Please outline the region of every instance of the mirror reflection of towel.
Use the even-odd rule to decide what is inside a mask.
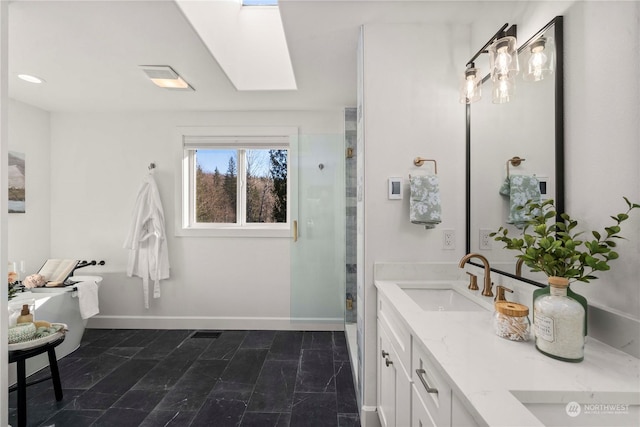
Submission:
[[[525,206],[529,200],[534,203],[540,203],[541,197],[539,182],[535,176],[517,175],[509,175],[505,180],[499,191],[501,195],[509,197],[509,213],[507,223],[515,225],[518,229],[522,229],[533,216],[538,215],[534,210],[533,215],[529,214],[526,208],[519,208]]]
[[[432,229],[441,222],[441,207],[439,187],[439,181],[437,175],[425,175],[423,176],[411,176],[410,181],[410,219],[411,223],[423,225],[428,229]]]

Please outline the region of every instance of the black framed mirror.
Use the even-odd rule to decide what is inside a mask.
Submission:
[[[503,248],[503,244],[488,237],[489,232],[497,231],[500,226],[507,226],[513,236],[521,231],[507,222],[511,205],[509,198],[498,193],[509,174],[534,175],[540,183],[543,199],[553,198],[558,213],[564,212],[564,98],[563,75],[563,16],[557,16],[518,48],[521,73],[517,76],[515,92],[508,103],[496,104],[491,103],[490,80],[489,75],[483,79],[483,99],[475,103],[466,105],[466,216],[466,253],[480,253],[489,259],[493,271],[538,286],[546,286],[545,278],[531,273],[524,267],[521,275],[516,275],[516,262],[515,253]],[[540,45],[541,40],[546,42],[547,59],[553,61],[552,73],[537,81],[525,81],[522,75],[526,70],[532,49]],[[473,265],[482,266],[470,260]],[[511,161],[519,157],[521,161]]]

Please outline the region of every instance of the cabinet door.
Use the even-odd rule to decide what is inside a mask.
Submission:
[[[396,419],[396,427],[409,427],[411,424],[411,380],[409,376],[406,372],[403,365],[398,362],[395,368],[396,374],[396,395],[395,399],[396,405],[395,411]],[[395,366],[398,359],[394,358],[393,360]]]
[[[402,364],[401,358],[392,343],[384,327],[378,321],[378,409],[380,421],[383,427],[409,427],[411,414],[411,379]]]
[[[392,348],[389,340],[382,328],[378,321],[377,370],[377,404],[379,417],[382,427],[396,427],[395,419],[396,417],[395,411],[396,407],[396,369],[393,363],[389,358],[392,352]]]

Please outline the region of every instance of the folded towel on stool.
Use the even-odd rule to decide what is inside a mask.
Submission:
[[[77,289],[81,318],[87,319],[99,313],[98,286],[95,282],[91,281],[76,282],[73,286]]]
[[[441,207],[439,187],[439,180],[437,175],[425,175],[421,176],[410,176],[410,219],[411,223],[423,225],[428,229],[432,229],[441,222]]]
[[[515,225],[517,228],[522,229],[532,217],[524,207],[528,201],[535,203],[540,203],[541,197],[539,182],[535,176],[517,175],[511,175],[505,179],[505,181],[499,190],[499,194],[509,197],[509,213],[507,223]],[[535,211],[532,214],[537,215]]]

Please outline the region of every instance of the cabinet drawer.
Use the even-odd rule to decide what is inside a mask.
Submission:
[[[415,383],[412,384],[411,399],[411,427],[437,427],[431,415],[427,409],[426,405],[419,393]],[[422,386],[419,383],[418,386]]]
[[[421,346],[414,343],[413,348],[412,373],[412,379],[415,390],[420,398],[429,414],[435,426],[451,426],[452,390],[440,373],[439,369],[434,363]]]
[[[399,315],[388,299],[382,296],[378,296],[378,318],[385,328],[389,338],[396,351],[399,358],[403,366],[409,371],[411,368],[411,335],[409,331],[404,325],[400,319]]]
[[[457,427],[478,427],[478,424],[473,417],[466,408],[460,399],[453,393],[452,400],[452,412],[451,425]]]

